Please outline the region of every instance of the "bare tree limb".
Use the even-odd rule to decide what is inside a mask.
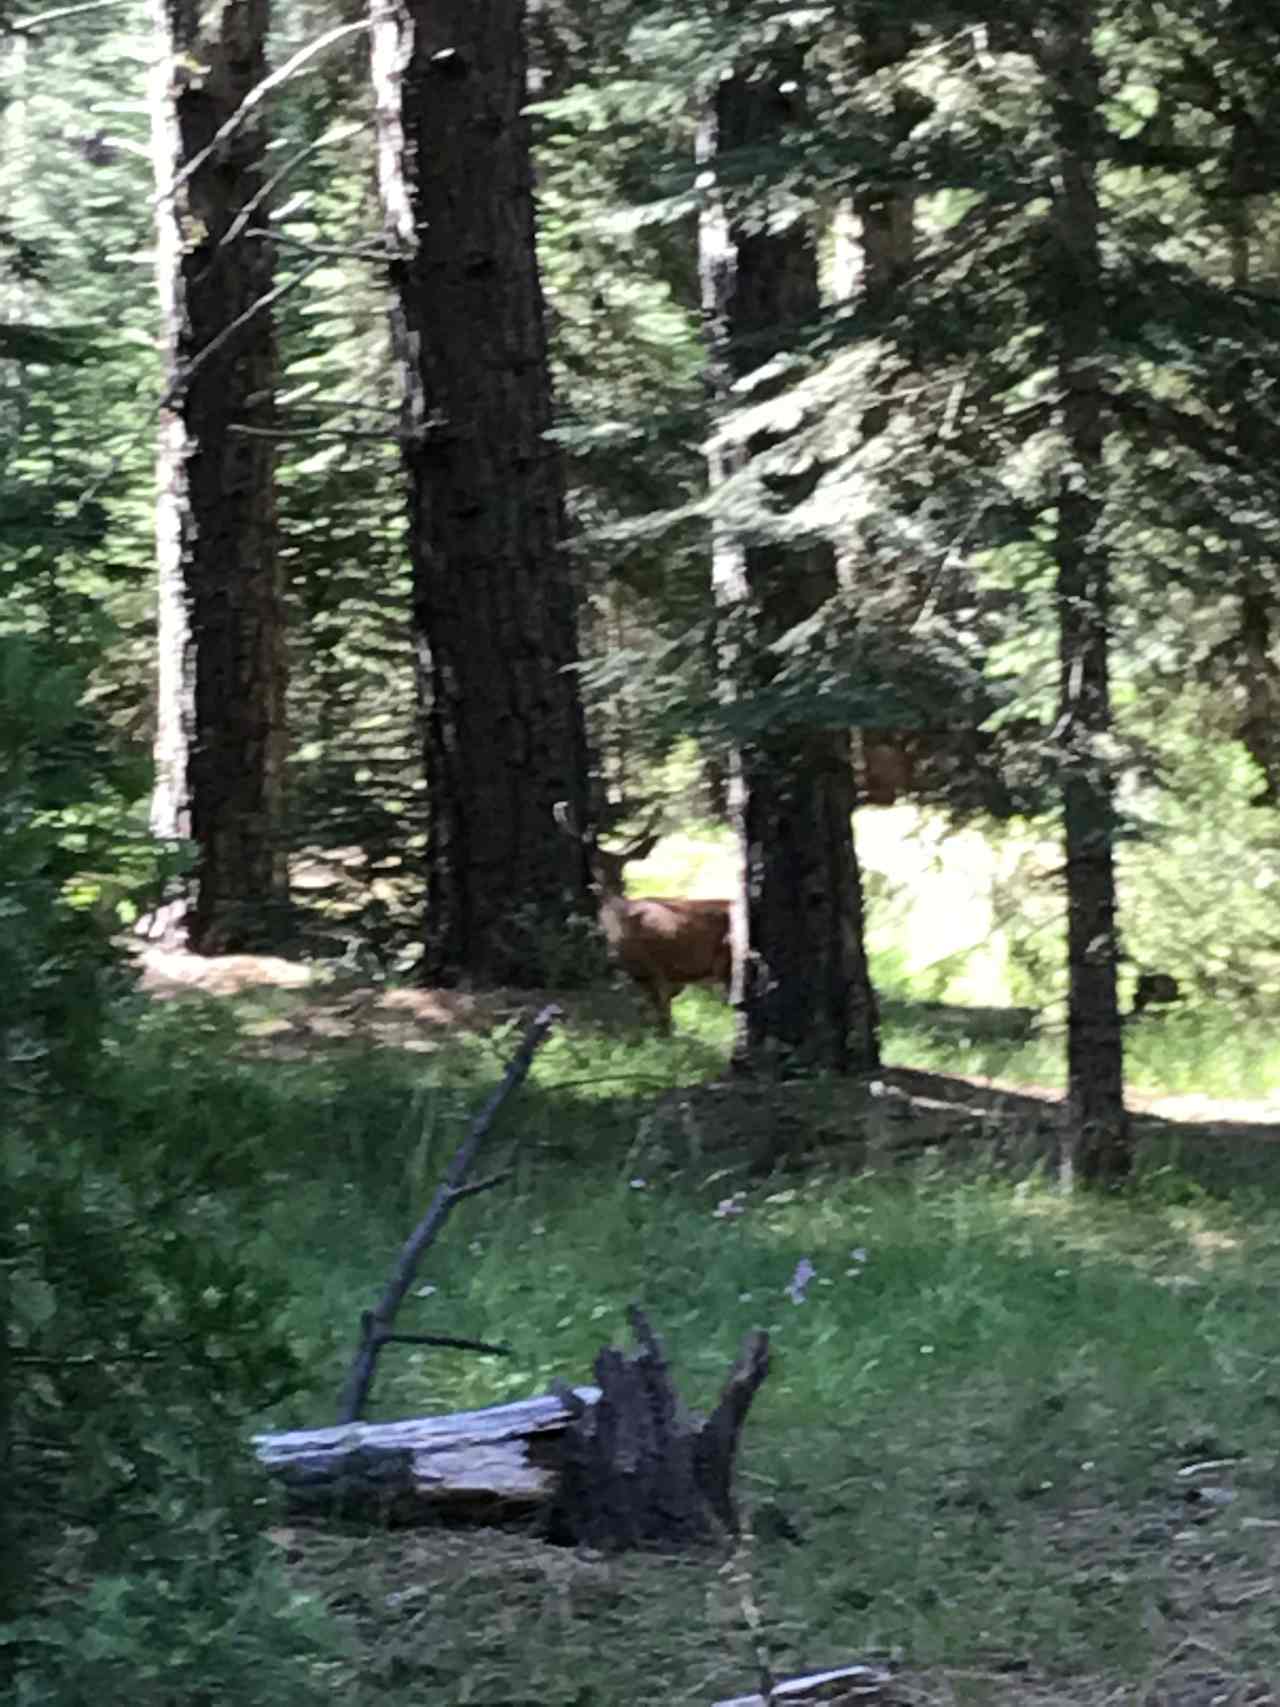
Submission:
[[[280,67],[251,89],[234,113],[220,126],[210,143],[183,166],[174,176],[170,184],[151,198],[151,205],[158,206],[171,199],[177,192],[249,117],[253,111],[271,91],[295,75],[313,58],[338,41],[350,35],[368,31],[371,25],[367,18],[337,26],[304,46]]]
[[[319,268],[322,259],[317,258],[304,264],[299,271],[251,304],[248,308],[207,343],[183,368],[162,399],[159,407],[164,408],[186,387],[192,376],[240,330],[252,319],[300,286],[310,274]]]
[[[330,145],[345,141],[371,127],[372,120],[333,126],[317,139],[294,152],[275,173],[271,175],[237,216],[220,242],[220,247],[235,240],[245,228],[253,215],[268,199],[276,188],[291,175],[294,170],[311,156]]]
[[[349,259],[384,264],[395,258],[381,241],[375,240],[367,245],[322,245],[282,232],[263,227],[252,227],[243,232],[246,237],[273,241],[278,247],[299,249],[311,255],[322,258]]]
[[[263,428],[240,423],[232,423],[227,431],[240,436],[287,441],[297,440],[350,442],[361,441],[373,441],[381,443],[393,443],[405,437],[392,427],[383,431],[353,428],[348,429],[300,427],[294,428]]]
[[[131,4],[133,0],[84,0],[84,2],[26,18],[14,20],[6,27],[15,34],[37,34],[48,25],[74,16]]]
[[[378,1357],[399,1307],[413,1281],[421,1255],[435,1239],[455,1204],[468,1194],[465,1183],[467,1175],[503,1103],[527,1076],[534,1057],[562,1010],[551,1003],[536,1014],[500,1082],[475,1119],[467,1135],[459,1147],[427,1211],[403,1247],[392,1276],[377,1306],[361,1315],[361,1338],[340,1399],[338,1422],[346,1425],[359,1419],[366,1403]]]
[[[78,496],[73,514],[78,516],[120,469],[136,441],[160,413],[171,406],[194,374],[240,329],[259,313],[299,286],[323,262],[318,258],[305,264],[296,274],[255,302],[199,351],[143,415],[136,429],[112,457],[104,470],[90,481]]]
[[[382,1336],[382,1343],[421,1345],[443,1348],[467,1350],[495,1356],[513,1356],[512,1348],[471,1338],[437,1334],[413,1334],[387,1333]]]

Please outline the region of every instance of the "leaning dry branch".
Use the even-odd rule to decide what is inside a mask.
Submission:
[[[84,2],[56,9],[37,15],[12,20],[6,27],[10,33],[17,35],[36,34],[54,23],[91,12],[125,7],[131,0],[84,0]]]
[[[457,1201],[500,1182],[499,1175],[469,1188],[465,1179],[504,1101],[526,1077],[536,1053],[562,1011],[552,1003],[536,1014],[500,1083],[477,1116],[454,1157],[424,1217],[404,1245],[391,1280],[375,1308],[362,1315],[360,1341],[340,1401],[338,1421],[341,1426],[359,1419],[368,1397],[381,1347],[387,1342],[396,1313],[415,1276],[419,1259],[436,1237]]]

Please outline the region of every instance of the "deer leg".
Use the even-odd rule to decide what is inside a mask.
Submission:
[[[675,992],[659,977],[654,977],[646,983],[646,990],[655,1010],[658,1032],[662,1035],[670,1035],[672,1027],[671,1012],[671,1004]]]

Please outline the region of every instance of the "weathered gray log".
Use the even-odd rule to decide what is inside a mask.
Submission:
[[[603,1348],[594,1363],[600,1398],[591,1406],[580,1405],[562,1443],[562,1470],[551,1513],[552,1537],[605,1550],[621,1551],[639,1547],[681,1548],[737,1533],[737,1515],[732,1496],[733,1459],[745,1414],[768,1369],[768,1337],[762,1333],[749,1334],[712,1415],[704,1421],[689,1414],[674,1389],[662,1347],[643,1313],[634,1306],[628,1313],[639,1350],[630,1358],[615,1348]]]
[[[769,1697],[756,1693],[720,1701],[714,1707],[770,1707],[774,1703],[798,1707],[808,1703],[830,1701],[879,1703],[887,1700],[886,1692],[892,1684],[892,1675],[885,1667],[856,1663],[821,1671],[809,1673],[773,1683]]]
[[[443,1508],[456,1516],[493,1517],[536,1508],[554,1496],[558,1483],[563,1433],[577,1410],[592,1408],[600,1397],[597,1388],[585,1386],[570,1390],[568,1397],[549,1395],[474,1411],[385,1423],[360,1423],[256,1436],[255,1455],[269,1474],[281,1483],[293,1505],[346,1514],[370,1512],[404,1521],[422,1518]]]

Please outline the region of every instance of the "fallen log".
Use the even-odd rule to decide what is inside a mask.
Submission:
[[[472,1411],[385,1423],[356,1423],[257,1436],[253,1443],[259,1464],[282,1485],[292,1505],[340,1514],[375,1512],[384,1518],[407,1522],[445,1511],[459,1517],[493,1518],[525,1512],[548,1501],[557,1489],[560,1466],[559,1439],[580,1409],[593,1406],[600,1397],[597,1387],[572,1388],[567,1399],[557,1393]]]

